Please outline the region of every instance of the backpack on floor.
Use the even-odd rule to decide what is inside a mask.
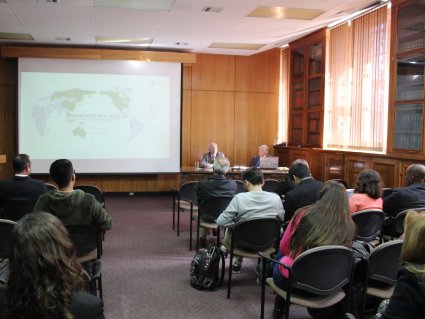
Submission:
[[[210,245],[208,249],[204,248],[200,248],[193,257],[190,268],[190,280],[191,286],[199,290],[215,290],[219,283],[219,266],[222,255],[220,248],[216,245]]]

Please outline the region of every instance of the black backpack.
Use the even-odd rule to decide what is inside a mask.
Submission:
[[[193,257],[190,268],[190,280],[191,286],[199,290],[215,290],[219,284],[219,268],[220,258],[224,264],[224,257],[220,249],[217,245],[210,245],[208,249],[204,248],[200,248],[197,253]]]

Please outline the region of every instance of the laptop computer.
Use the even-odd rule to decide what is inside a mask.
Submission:
[[[277,169],[279,160],[279,157],[275,156],[271,156],[273,157],[264,157],[260,158],[260,166],[258,166],[262,169]]]

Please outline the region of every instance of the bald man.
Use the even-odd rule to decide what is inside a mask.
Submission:
[[[403,187],[394,189],[392,193],[384,199],[383,205],[383,209],[387,216],[395,217],[400,212],[403,210],[413,208],[425,208],[425,166],[421,164],[413,164],[406,169],[405,176],[405,183],[406,187]]]
[[[208,148],[209,152],[204,154],[199,164],[199,167],[202,168],[212,168],[214,163],[215,158],[224,157],[224,154],[220,152],[218,152],[218,147],[216,143],[210,143]]]

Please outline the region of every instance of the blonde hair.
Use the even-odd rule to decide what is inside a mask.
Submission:
[[[425,211],[418,212],[410,209],[407,213],[405,220],[405,234],[404,241],[401,253],[401,260],[407,270],[417,275],[421,284],[425,287]]]

